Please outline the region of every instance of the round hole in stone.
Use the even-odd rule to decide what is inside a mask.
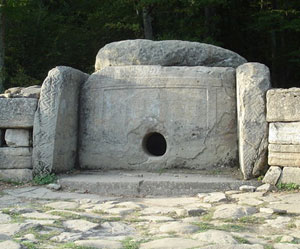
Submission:
[[[167,147],[167,143],[163,135],[157,132],[154,132],[146,134],[143,140],[143,148],[145,152],[153,156],[163,156],[166,152]]]

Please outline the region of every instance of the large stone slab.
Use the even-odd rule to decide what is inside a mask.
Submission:
[[[83,86],[81,97],[80,130],[80,141],[79,162],[82,169],[151,169],[174,168],[179,167],[203,169],[224,166],[235,166],[237,159],[236,106],[235,81],[235,70],[231,68],[138,66],[108,67],[93,74]],[[156,149],[165,144],[165,149],[162,154],[155,155]],[[154,134],[159,134],[164,141],[158,139],[150,142],[150,137]]]
[[[10,147],[27,147],[31,146],[32,141],[31,140],[31,131],[27,129],[7,129],[5,133],[5,138],[6,144]]]
[[[35,112],[37,108],[37,99],[31,98],[0,98],[0,128],[31,128],[33,127],[34,119]]]
[[[267,165],[268,128],[268,124],[266,120],[266,97],[265,97],[267,90],[271,87],[270,80],[270,74],[269,70],[265,65],[257,63],[247,63],[237,68],[237,99],[238,121],[239,147],[239,158],[241,170],[246,180],[261,173]]]
[[[300,185],[300,168],[284,167],[282,172],[282,176],[280,180],[281,183],[295,183]]]
[[[278,122],[274,123],[270,123],[269,128],[269,143],[274,144],[287,144],[300,145],[300,122]]]
[[[33,135],[33,165],[35,174],[46,174],[53,171],[58,172],[63,172],[74,168],[76,161],[77,148],[78,130],[78,114],[79,92],[80,87],[87,79],[88,75],[72,68],[66,67],[56,67],[50,71],[42,86],[38,109],[35,116]]]
[[[104,68],[108,66],[142,65],[180,66],[198,66],[221,67],[233,67],[235,68],[242,64],[246,63],[245,59],[232,51],[211,45],[201,43],[175,40],[159,41],[143,40],[140,39],[136,40],[129,40],[110,43],[103,47],[97,54],[95,67],[96,71]]]
[[[4,147],[0,147],[0,169],[21,169],[32,168],[32,149],[30,148],[16,148]]]
[[[3,180],[8,181],[23,182],[27,182],[32,180],[33,179],[32,174],[32,170],[30,169],[0,169],[0,179]]]
[[[288,121],[300,121],[300,88],[292,88],[288,89],[272,89],[267,92],[267,121],[271,122]]]

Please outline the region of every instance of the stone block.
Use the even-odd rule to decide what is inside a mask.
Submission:
[[[31,148],[19,148],[1,147],[0,150],[0,169],[21,169],[32,168],[32,152]]]
[[[281,122],[278,122],[274,123],[270,123],[269,128],[269,143],[274,144],[285,144],[296,145],[300,145],[300,122],[287,122],[285,123]]]
[[[30,130],[24,129],[7,129],[5,133],[5,137],[6,145],[10,147],[30,147],[31,145],[31,134]]]
[[[31,128],[33,127],[34,119],[35,112],[37,108],[37,99],[31,98],[0,98],[0,128]]]
[[[237,82],[237,100],[238,122],[239,146],[239,158],[241,170],[245,179],[248,179],[254,176],[257,176],[264,171],[267,165],[268,128],[268,124],[266,120],[266,100],[265,96],[267,91],[271,87],[269,70],[265,65],[257,63],[247,63],[237,68],[236,74]]]
[[[42,86],[38,109],[35,116],[33,134],[33,165],[35,174],[47,174],[53,171],[58,172],[62,172],[70,170],[74,168],[76,162],[77,152],[78,126],[79,89],[88,77],[88,75],[72,68],[66,67],[56,67],[50,71]]]
[[[272,185],[276,185],[278,181],[280,178],[282,171],[282,169],[280,167],[276,166],[271,166],[268,170],[262,181],[263,183],[267,183]]]
[[[107,67],[93,74],[84,85],[81,92],[80,140],[79,161],[81,168],[90,169],[139,169],[148,170],[182,167],[194,169],[209,169],[222,166],[236,166],[237,160],[236,105],[235,76],[235,70],[231,68],[205,67],[172,67],[150,66],[125,66],[121,67]]]
[[[282,172],[282,176],[280,182],[283,183],[292,183],[299,184],[300,186],[300,168],[284,167]]]
[[[32,170],[30,169],[0,169],[0,179],[3,180],[7,181],[24,182],[28,182],[32,180],[33,179],[32,174]]]
[[[288,89],[272,89],[267,92],[267,122],[294,121],[300,121],[300,88],[292,88]]]
[[[269,144],[268,148],[269,152],[273,152],[290,153],[300,153],[300,145],[281,144]]]
[[[139,40],[129,40],[110,43],[103,47],[97,54],[95,67],[96,71],[104,68],[108,66],[144,65],[178,66],[198,66],[221,67],[236,67],[247,62],[244,58],[233,52],[222,48],[211,45],[195,42],[173,40],[165,41],[156,41],[137,39]]]
[[[300,167],[300,153],[295,153],[279,152],[275,152],[269,151],[268,162],[269,165],[283,166],[290,167]]]

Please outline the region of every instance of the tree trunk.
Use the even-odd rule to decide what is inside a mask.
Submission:
[[[153,36],[152,23],[151,11],[150,8],[143,7],[143,17],[144,33],[145,39],[153,40]]]
[[[3,89],[5,77],[4,79],[4,66],[5,48],[5,44],[4,40],[5,34],[5,17],[3,11],[6,0],[1,0],[0,5],[0,93],[2,93],[4,89]]]

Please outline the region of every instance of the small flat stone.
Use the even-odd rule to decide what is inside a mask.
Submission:
[[[107,249],[121,249],[122,247],[122,243],[117,241],[105,240],[80,240],[78,241],[74,241],[75,245],[80,246],[87,247]]]
[[[190,234],[195,232],[199,230],[199,227],[197,226],[186,223],[177,222],[173,222],[171,223],[162,225],[159,229],[161,232],[165,233],[169,233],[174,232],[182,234]]]
[[[96,228],[100,226],[100,224],[94,223],[84,220],[69,220],[64,222],[63,223],[64,227],[65,227],[72,230],[77,231],[85,232],[92,229]]]
[[[283,243],[277,243],[273,245],[273,248],[276,249],[300,249],[300,246],[295,244]]]
[[[242,185],[244,186],[240,186],[239,190],[240,190],[244,192],[255,192],[256,188],[255,186],[247,185]]]
[[[53,184],[48,184],[46,187],[51,190],[56,190],[56,191],[61,189],[61,185],[60,184],[56,184],[52,183]]]
[[[185,249],[203,246],[203,242],[198,241],[190,239],[180,238],[162,238],[164,239],[160,239],[156,240],[141,244],[140,249]]]
[[[286,227],[291,220],[291,218],[287,217],[277,217],[276,219],[272,220],[266,220],[266,225],[273,227],[273,228],[282,229],[286,228]]]
[[[300,228],[300,220],[296,220],[295,223],[296,227],[299,228]]]
[[[0,248],[7,249],[21,249],[22,247],[21,245],[13,241],[9,240],[1,242],[0,243]]]
[[[8,236],[12,236],[21,231],[24,226],[24,224],[10,223],[12,224],[0,224],[0,234],[3,234]]]
[[[276,166],[271,166],[268,170],[262,181],[264,183],[268,183],[272,185],[276,185],[282,173],[282,169],[280,167]]]
[[[268,192],[274,190],[275,188],[274,186],[268,183],[262,185],[258,187],[257,187],[256,191],[259,192]]]
[[[241,205],[257,206],[263,204],[263,201],[259,200],[258,200],[255,198],[250,198],[248,199],[244,198],[246,199],[242,199],[237,203]]]
[[[251,245],[245,244],[231,244],[227,245],[217,244],[216,245],[212,245],[203,247],[200,248],[203,249],[264,249],[263,245],[255,244]]]
[[[199,208],[186,208],[187,215],[190,216],[200,216],[204,214],[205,212],[206,214],[206,210]]]
[[[263,213],[274,214],[286,214],[287,212],[287,210],[272,208],[260,208],[259,211]]]
[[[45,213],[34,212],[30,213],[26,213],[21,215],[26,218],[37,219],[59,219],[62,217],[55,215],[47,214]]]
[[[289,243],[293,242],[295,238],[291,236],[287,235],[286,235],[282,236],[282,237],[280,241],[282,243]]]
[[[122,216],[127,215],[135,211],[135,209],[129,208],[113,208],[109,209],[106,209],[103,211],[109,214],[119,215]]]
[[[30,220],[26,220],[26,223],[34,224],[43,225],[53,225],[55,222],[55,220],[36,220],[28,219]]]
[[[132,209],[140,209],[144,207],[144,205],[133,202],[121,202],[117,204],[116,207],[124,207]]]
[[[226,195],[224,193],[220,192],[216,192],[214,193],[210,193],[205,197],[203,198],[203,202],[212,203],[217,203],[227,201]]]
[[[135,229],[128,225],[122,222],[104,222],[101,226],[99,232],[99,234],[101,234],[104,236],[127,236],[131,235],[135,233]]]
[[[9,215],[0,213],[0,224],[9,223],[10,223],[11,219],[11,217]]]
[[[75,202],[57,201],[59,202],[54,202],[44,205],[47,207],[49,207],[55,209],[62,209],[60,210],[69,209],[75,209],[79,207],[79,204]]]
[[[241,206],[234,204],[226,204],[224,205],[218,206],[215,211],[213,217],[215,219],[221,218],[222,219],[236,219],[251,215],[257,212],[257,210],[255,207],[251,207]]]
[[[24,239],[30,241],[35,242],[38,240],[36,239],[34,234],[27,234],[23,236]]]
[[[222,231],[214,230],[208,230],[208,231],[200,233],[193,235],[193,237],[191,238],[196,239],[205,242],[209,243],[226,244],[237,244],[237,242],[230,233]]]
[[[64,232],[59,235],[55,236],[51,238],[52,241],[61,242],[70,242],[74,241],[79,240],[82,238],[82,234],[80,233],[76,233]]]
[[[171,217],[165,216],[140,216],[142,217],[138,217],[140,218],[138,219],[145,220],[152,222],[164,222],[173,221],[175,220]]]

